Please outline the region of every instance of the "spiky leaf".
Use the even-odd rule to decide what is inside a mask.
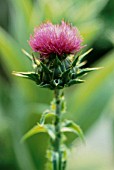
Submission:
[[[56,66],[61,65],[61,61],[59,59],[57,55],[54,62],[54,66]]]
[[[89,72],[98,70],[102,68],[103,67],[99,67],[97,68],[89,68],[81,69],[77,75],[77,77],[80,77],[84,75]]]
[[[69,81],[66,85],[66,86],[70,86],[76,84],[86,82],[84,80],[78,79],[73,79]]]
[[[33,72],[13,72],[12,74],[16,76],[17,76],[28,79],[35,81],[38,85],[40,82],[38,75],[39,74],[37,74]]]
[[[45,84],[41,83],[39,86],[42,88],[47,88],[52,89],[52,86],[49,84]]]
[[[69,77],[69,75],[71,68],[69,68],[69,69],[64,72],[63,71],[62,78],[64,83],[68,81]]]
[[[26,51],[27,50],[22,49],[22,51],[32,62],[33,56]]]
[[[77,65],[81,62],[83,58],[93,50],[92,48],[90,49],[83,54],[79,56],[77,63]]]
[[[49,75],[52,73],[46,65],[41,62],[42,67],[45,73]]]
[[[74,60],[72,64],[72,67],[75,67],[77,62],[79,58],[79,56],[77,56]]]

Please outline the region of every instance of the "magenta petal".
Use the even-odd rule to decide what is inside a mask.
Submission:
[[[65,23],[67,22],[62,21],[60,25],[53,25],[53,24],[49,22],[45,23],[34,29],[34,35],[31,35],[30,37],[29,44],[31,47],[33,51],[38,52],[42,55],[40,56],[49,57],[50,55],[51,54],[56,54],[60,56],[63,56],[63,54],[74,54],[81,50],[84,46],[81,45],[83,40],[77,28],[75,27],[70,26],[72,25]]]

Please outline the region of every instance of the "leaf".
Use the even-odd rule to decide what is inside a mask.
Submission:
[[[84,135],[82,130],[77,124],[72,121],[68,120],[67,119],[63,125],[62,130],[61,128],[61,132],[71,132],[75,133],[80,137],[83,142],[84,142]]]
[[[39,66],[41,62],[40,61],[39,59],[35,57],[33,53],[32,54],[32,59],[35,65]]]
[[[47,133],[47,128],[46,130],[45,126],[39,124],[35,126],[25,134],[21,140],[22,142],[28,138],[38,133]]]
[[[52,89],[52,86],[49,84],[42,84],[42,83],[38,85],[42,88],[47,88]]]
[[[41,62],[42,67],[47,77],[50,79],[50,76],[52,73],[48,68],[46,65]]]
[[[40,82],[40,81],[38,76],[39,75],[33,72],[13,72],[12,74],[16,76],[17,76],[29,79],[35,81],[38,85]]]
[[[75,67],[78,60],[79,60],[79,56],[76,56],[76,57],[73,62],[72,65],[72,67]]]
[[[46,120],[46,119],[51,118],[55,118],[56,114],[55,115],[52,111],[52,113],[48,110],[44,111],[44,112],[41,117],[40,122],[40,124],[44,124]]]
[[[78,65],[84,57],[90,53],[93,49],[92,48],[90,49],[83,54],[78,57],[77,65],[78,67]]]
[[[26,50],[22,49],[22,51],[32,62],[33,56],[29,54]]]
[[[48,74],[52,73],[51,72],[46,65],[41,62],[42,68],[44,69],[44,73],[45,72]]]
[[[45,128],[46,128],[48,133],[51,138],[51,139],[55,140],[56,136],[55,135],[55,130],[53,125],[49,124],[45,124]]]
[[[82,61],[84,62],[79,63],[77,67],[76,65],[76,68],[79,68],[83,66],[88,62],[86,61]]]
[[[67,86],[69,86],[80,83],[84,83],[85,81],[86,80],[76,79],[72,79],[74,80],[70,80],[66,85]]]
[[[56,115],[55,114],[50,112],[51,113],[46,114],[45,118],[47,119],[48,118],[55,118]]]
[[[40,124],[38,124],[35,126],[25,134],[21,140],[21,142],[22,142],[32,136],[38,133],[48,133],[49,136],[54,140],[55,139],[54,126],[49,124],[44,124],[46,125]]]
[[[57,67],[60,65],[61,65],[61,61],[59,59],[57,55],[56,56],[54,63],[54,66]]]
[[[71,70],[71,68],[69,68],[69,69],[64,72],[63,71],[62,78],[64,83],[68,81],[69,77],[69,74]]]
[[[76,76],[79,77],[83,76],[84,75],[89,72],[99,70],[103,68],[104,67],[100,67],[96,68],[88,68],[82,69],[78,72]]]

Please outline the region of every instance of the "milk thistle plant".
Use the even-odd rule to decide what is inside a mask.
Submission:
[[[54,25],[50,22],[44,23],[34,29],[34,34],[30,36],[30,40],[28,42],[33,51],[31,55],[24,50],[22,51],[28,56],[32,63],[33,68],[33,72],[12,72],[17,76],[29,79],[35,82],[37,86],[43,88],[47,88],[54,91],[54,98],[51,104],[50,109],[45,111],[42,113],[40,121],[28,132],[23,136],[22,141],[33,135],[39,133],[44,132],[49,134],[50,140],[50,146],[48,152],[47,150],[47,155],[48,159],[51,164],[51,169],[56,170],[65,170],[67,161],[67,148],[65,144],[65,132],[69,132],[74,133],[78,136],[83,140],[83,133],[80,127],[76,123],[71,120],[64,120],[63,115],[65,112],[66,107],[65,104],[64,94],[63,92],[64,88],[69,87],[75,84],[82,83],[85,81],[81,77],[85,75],[89,72],[99,68],[81,68],[86,63],[82,61],[85,56],[91,51],[91,49],[85,53],[81,55],[79,55],[82,49],[86,46],[82,44],[83,40],[77,28],[66,22],[62,21],[61,24]],[[47,123],[46,119],[51,116],[51,123]]]

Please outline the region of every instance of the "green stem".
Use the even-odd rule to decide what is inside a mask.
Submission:
[[[61,107],[60,94],[60,90],[56,89],[55,90],[55,97],[56,111],[55,110],[56,115],[56,119],[54,123],[55,128],[55,132],[56,136],[53,147],[54,147],[54,154],[55,152],[54,156],[55,154],[53,161],[53,170],[62,170],[62,162],[61,147],[60,149],[61,145],[61,131],[60,133],[61,127]]]

